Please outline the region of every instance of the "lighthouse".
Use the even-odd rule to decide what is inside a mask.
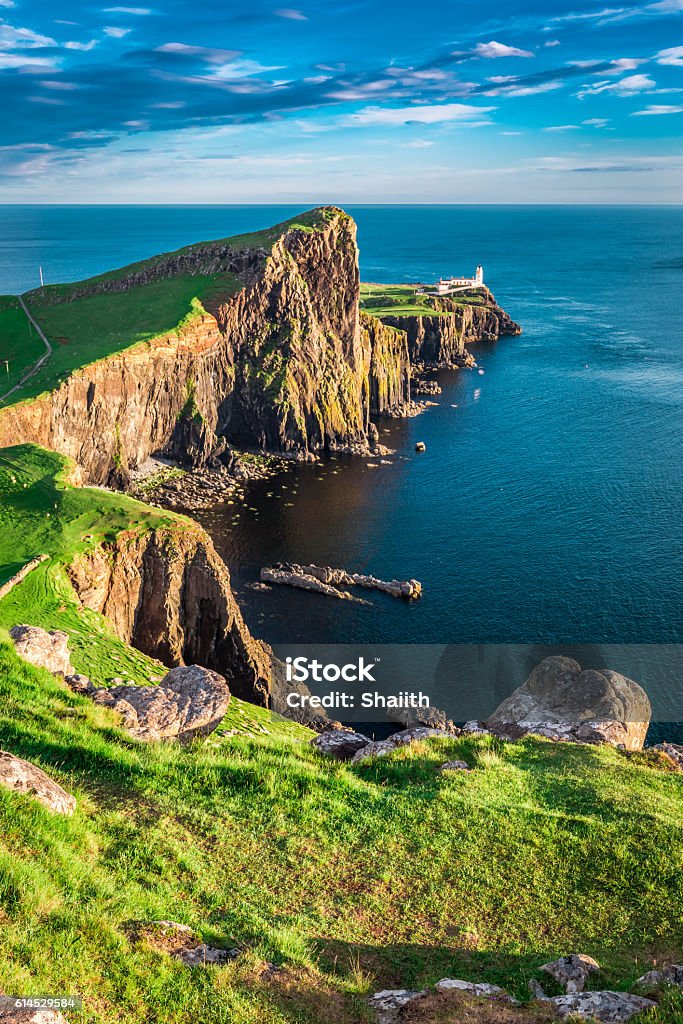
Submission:
[[[482,265],[478,265],[476,269],[475,276],[475,285],[481,288],[484,284],[484,273]]]

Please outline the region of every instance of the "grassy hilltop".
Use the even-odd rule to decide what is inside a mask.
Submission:
[[[131,285],[122,290],[97,290],[107,287],[113,288],[125,279],[149,273],[176,257],[198,257],[208,247],[225,247],[234,251],[259,250],[265,256],[286,230],[312,231],[325,224],[325,209],[313,210],[262,231],[186,246],[173,253],[164,253],[79,282],[51,285],[25,293],[23,297],[30,311],[52,344],[54,351],[47,363],[22,388],[7,399],[8,404],[29,399],[54,388],[73,371],[116,353],[177,330],[213,308],[214,304],[238,291],[244,284],[239,275],[227,271],[214,273],[170,272],[161,278]],[[0,396],[9,391],[44,353],[44,346],[28,322],[15,296],[0,296]],[[4,359],[9,360],[10,372],[6,371]]]
[[[29,799],[0,790],[0,988],[12,992],[71,992],[84,996],[84,1010],[68,1018],[100,1024],[177,1024],[192,1020],[213,1024],[350,1024],[372,1020],[363,1001],[369,992],[385,987],[418,987],[448,976],[500,983],[525,999],[527,981],[550,956],[577,949],[593,954],[604,967],[594,987],[619,987],[630,984],[656,957],[681,956],[683,800],[680,778],[618,751],[529,740],[509,745],[485,739],[432,741],[357,768],[324,761],[304,742],[277,736],[218,738],[196,747],[136,743],[119,730],[108,712],[69,692],[52,677],[19,661],[8,644],[0,642],[0,746],[42,765],[79,798],[75,817],[58,820]],[[190,969],[133,937],[129,922],[171,918],[190,924],[210,943],[245,949],[241,958],[226,967]],[[645,1020],[672,1023],[683,1019],[683,999],[671,996]],[[454,756],[475,765],[473,773],[440,776],[436,766]],[[266,971],[267,961],[282,967],[280,972]]]

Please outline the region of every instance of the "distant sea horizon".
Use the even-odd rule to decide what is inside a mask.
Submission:
[[[443,274],[470,274],[479,262],[498,301],[523,328],[523,336],[472,347],[481,371],[439,372],[440,404],[415,419],[380,423],[383,441],[398,452],[391,465],[371,467],[366,459],[339,459],[287,469],[277,480],[253,484],[243,509],[223,505],[199,515],[228,564],[246,620],[256,634],[273,643],[683,644],[683,322],[683,208],[670,205],[340,204],[357,220],[362,279],[371,281],[433,281]],[[193,242],[267,227],[315,204],[18,205],[0,208],[0,293],[34,288],[40,265],[48,282],[75,280]],[[377,595],[369,607],[281,589],[266,592],[250,589],[262,565],[285,560],[331,564],[388,578],[414,577],[423,581],[424,598],[410,605]],[[424,455],[414,453],[417,439],[427,444]],[[683,720],[683,713],[672,706],[670,720]]]

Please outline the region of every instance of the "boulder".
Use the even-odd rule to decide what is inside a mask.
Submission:
[[[590,974],[600,970],[598,963],[592,958],[584,954],[571,954],[542,965],[540,969],[547,973],[555,980],[564,987],[566,993],[578,993],[583,992],[587,980]]]
[[[355,754],[367,746],[371,741],[368,737],[349,729],[328,729],[311,739],[311,744],[319,753],[337,760],[346,761],[352,759]]]
[[[224,678],[214,671],[198,666],[184,666],[170,670],[158,686],[123,685],[93,689],[89,694],[95,702],[121,714],[125,728],[135,737],[147,741],[177,739],[185,741],[210,734],[222,721],[230,701],[230,692]]]
[[[575,993],[551,998],[548,1002],[553,1004],[558,1017],[562,1020],[578,1018],[586,1020],[603,1022],[603,1024],[618,1024],[657,1005],[652,1000],[622,992],[606,991]]]
[[[574,660],[566,657],[548,657],[536,667],[525,683],[500,704],[485,725],[495,733],[514,738],[528,734],[540,734],[549,738],[588,743],[607,743],[630,750],[638,750],[642,748],[650,721],[651,709],[647,695],[637,683],[609,669],[585,670]]]
[[[378,1024],[398,1024],[400,1017],[400,1012],[403,1007],[412,1001],[426,994],[425,991],[397,990],[383,990],[370,997],[368,1001],[371,1007],[375,1010]]]
[[[69,637],[65,632],[57,631],[47,631],[39,627],[28,625],[18,625],[10,629],[10,636],[20,657],[38,667],[43,668],[56,675],[66,676],[75,673],[70,661],[70,653],[68,647]]]
[[[35,797],[44,807],[53,812],[69,816],[73,814],[77,801],[38,767],[7,752],[0,750],[0,785],[10,790]]]
[[[393,734],[389,737],[389,741],[395,746],[403,746],[428,739],[442,737],[453,737],[447,730],[425,726],[418,726],[413,728],[407,729]]]
[[[435,986],[437,990],[443,992],[457,990],[473,996],[480,997],[500,999],[516,1005],[517,1001],[501,988],[497,985],[486,983],[476,983],[458,979],[452,979],[446,978],[438,982]]]
[[[653,989],[663,985],[672,985],[677,986],[683,989],[683,965],[670,965],[660,969],[656,969],[648,972],[637,980],[637,984],[648,989]]]
[[[395,744],[389,740],[383,740],[379,741],[373,741],[369,743],[355,754],[352,759],[352,764],[357,764],[371,758],[376,758],[386,756],[394,751],[396,748]]]

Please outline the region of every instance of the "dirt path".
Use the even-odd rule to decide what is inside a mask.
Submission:
[[[29,322],[34,328],[45,346],[46,352],[31,368],[21,379],[16,385],[4,394],[0,396],[0,402],[3,402],[18,390],[23,387],[25,383],[33,377],[44,364],[51,355],[53,351],[52,346],[42,329],[33,317],[21,296],[17,296],[19,302]]]

